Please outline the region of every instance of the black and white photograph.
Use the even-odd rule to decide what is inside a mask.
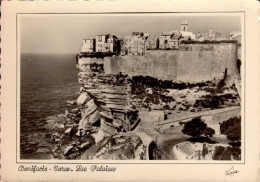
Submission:
[[[243,13],[199,13],[195,14],[189,13],[111,13],[92,14],[18,14],[18,66],[19,74],[18,89],[18,107],[19,117],[17,117],[18,128],[18,156],[21,161],[26,160],[154,160],[189,161],[197,162],[202,161],[242,161],[243,155],[243,105],[244,101],[243,92],[243,78],[245,61],[242,56],[243,32]]]
[[[257,82],[260,75],[259,67],[260,37],[260,4],[254,0],[210,1],[201,0],[179,1],[114,1],[92,0],[90,1],[2,1],[1,7],[1,122],[0,177],[2,181],[165,181],[223,181],[254,182],[260,179],[259,163],[260,159],[260,140],[259,109],[260,86]]]

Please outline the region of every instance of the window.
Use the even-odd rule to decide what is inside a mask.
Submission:
[[[164,43],[167,44],[168,44],[168,40],[164,40]]]
[[[101,35],[99,36],[98,37],[97,41],[100,42],[102,42],[102,36]]]

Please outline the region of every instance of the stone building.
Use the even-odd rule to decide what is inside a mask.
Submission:
[[[229,33],[221,31],[218,31],[210,29],[208,32],[197,32],[196,35],[196,39],[200,41],[208,40],[211,41],[217,41],[228,40],[232,40],[232,36],[233,34],[231,32]]]
[[[173,31],[169,32],[166,32],[162,33],[159,37],[159,48],[162,49],[174,49],[179,47],[180,41],[182,37],[182,35],[180,31]]]
[[[169,41],[170,47],[170,48],[174,49],[175,47],[175,49],[179,48],[179,47],[181,40],[182,36],[181,32],[177,31],[176,30],[171,38],[170,43]]]
[[[186,40],[196,40],[196,35],[192,32],[188,32],[188,25],[187,21],[184,20],[181,25],[180,31],[176,30],[174,31],[166,32],[162,33],[159,37],[159,48],[162,49],[178,49],[181,42],[181,41]]]
[[[120,53],[119,51],[120,55],[125,55],[126,53],[126,48],[125,44],[126,44],[125,40],[120,39],[119,41],[120,49]]]
[[[145,50],[150,50],[159,48],[158,47],[158,41],[159,41],[157,37],[153,36],[149,36],[147,39],[146,41],[145,39]]]
[[[169,40],[170,41],[173,34],[173,32],[166,32],[162,33],[159,37],[159,48],[162,49],[166,49],[170,48],[169,44]]]
[[[132,32],[132,35],[130,36],[125,36],[124,42],[125,41],[124,47],[126,54],[133,55],[144,55],[145,53],[145,42],[148,38],[150,35],[148,33],[138,32]]]
[[[180,32],[182,36],[182,38],[180,39],[185,40],[196,40],[196,35],[192,32],[184,31],[180,31]]]
[[[188,31],[188,22],[185,20],[184,20],[181,25],[181,31]]]
[[[118,50],[118,39],[115,35],[111,34],[105,34],[103,35],[97,35],[96,40],[96,52],[117,52]]]
[[[90,52],[95,52],[96,47],[95,43],[96,45],[96,43],[95,39],[83,39],[83,45],[81,49],[82,54],[83,53]]]
[[[181,25],[181,29],[180,32],[182,36],[182,38],[180,39],[185,40],[196,40],[196,36],[193,32],[189,32],[188,29],[188,22],[185,20],[184,20]]]
[[[144,38],[142,37],[134,37],[131,39],[130,46],[130,47],[128,51],[128,54],[135,55],[144,55],[145,49],[144,42]]]

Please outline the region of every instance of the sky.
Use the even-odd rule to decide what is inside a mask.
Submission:
[[[186,16],[161,14],[143,15],[142,14],[136,15],[123,14],[117,15],[106,15],[102,14],[96,15],[64,15],[58,14],[54,15],[40,14],[38,15],[21,15],[19,20],[20,24],[20,45],[21,53],[42,53],[46,54],[61,53],[75,54],[81,51],[80,50],[82,45],[82,39],[87,38],[95,38],[96,34],[108,33],[112,33],[123,36],[130,35],[132,31],[140,31],[149,33],[152,35],[158,35],[163,32],[174,30],[180,30],[181,23],[185,20],[188,22],[188,31],[194,32],[209,31],[210,29],[224,32],[237,31],[241,31],[241,21],[239,16],[192,16],[188,15]]]

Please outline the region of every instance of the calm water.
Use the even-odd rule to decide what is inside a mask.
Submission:
[[[73,100],[77,98],[79,90],[79,85],[77,81],[77,73],[75,55],[59,55],[27,54],[21,55],[21,126],[20,130],[21,152],[20,150],[21,159],[46,159],[51,158],[51,153],[52,145],[50,142],[50,137],[51,131],[45,128],[46,121],[46,117],[57,114],[64,113],[66,109],[68,110],[72,107],[67,105],[66,100]]]

